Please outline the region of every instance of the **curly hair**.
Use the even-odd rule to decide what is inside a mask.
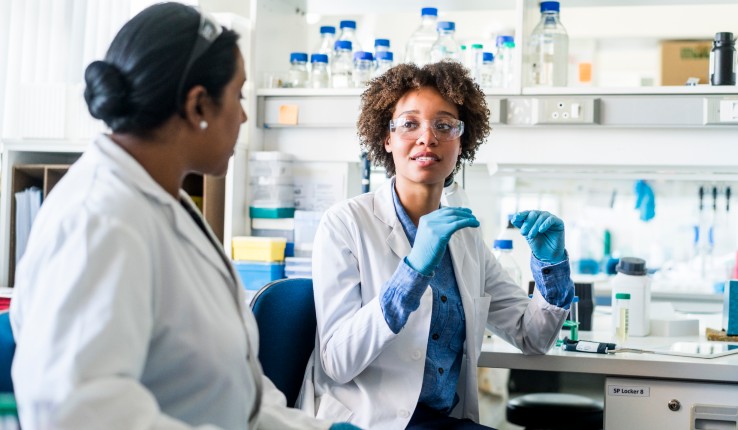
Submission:
[[[457,106],[460,120],[464,122],[464,132],[461,137],[461,153],[458,159],[453,173],[457,172],[463,161],[473,162],[477,149],[486,139],[490,132],[489,119],[490,114],[483,92],[471,77],[467,69],[456,61],[443,61],[426,65],[421,68],[413,64],[400,64],[370,81],[367,89],[362,93],[360,113],[357,123],[357,132],[361,146],[368,154],[374,165],[384,167],[389,175],[395,175],[395,167],[392,154],[385,151],[385,142],[389,132],[389,124],[398,101],[409,91],[426,87],[434,88],[447,100]]]

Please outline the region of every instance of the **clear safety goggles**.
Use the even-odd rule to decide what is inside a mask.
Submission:
[[[191,68],[195,61],[203,55],[211,45],[223,32],[223,28],[212,16],[200,11],[200,23],[198,29],[198,35],[189,56],[177,87],[177,96],[178,100],[177,107],[181,102],[182,92],[185,81],[189,74]]]
[[[428,128],[438,141],[444,141],[453,140],[460,137],[463,133],[464,129],[464,122],[450,117],[430,120],[422,120],[418,118],[410,116],[402,116],[390,121],[389,125],[390,131],[396,133],[402,140],[416,140],[423,134],[424,124]]]

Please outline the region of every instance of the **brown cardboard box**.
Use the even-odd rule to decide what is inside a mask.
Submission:
[[[672,41],[661,41],[661,85],[685,85],[688,78],[693,77],[699,78],[699,84],[709,84],[709,58],[712,47],[712,40],[672,40]]]

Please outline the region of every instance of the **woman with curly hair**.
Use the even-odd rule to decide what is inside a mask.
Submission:
[[[564,242],[563,221],[547,212],[525,211],[515,215],[513,222],[526,237],[533,251],[531,264],[538,289],[531,300],[508,276],[484,243],[477,220],[468,208],[441,206],[443,188],[465,160],[471,162],[490,131],[489,114],[484,95],[461,64],[445,61],[420,67],[410,64],[398,65],[371,82],[363,94],[358,126],[359,140],[375,164],[385,167],[392,179],[375,191],[335,205],[323,216],[314,241],[313,280],[318,328],[315,349],[303,386],[301,406],[319,417],[351,422],[363,428],[390,429],[412,428],[479,429],[477,391],[477,367],[485,326],[526,353],[543,354],[554,344],[574,294]]]

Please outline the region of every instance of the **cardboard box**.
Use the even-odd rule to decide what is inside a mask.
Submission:
[[[672,40],[672,41],[661,41],[661,85],[677,85],[682,86],[686,84],[688,78],[694,77],[699,79],[699,84],[709,84],[709,59],[712,46],[712,40]]]

